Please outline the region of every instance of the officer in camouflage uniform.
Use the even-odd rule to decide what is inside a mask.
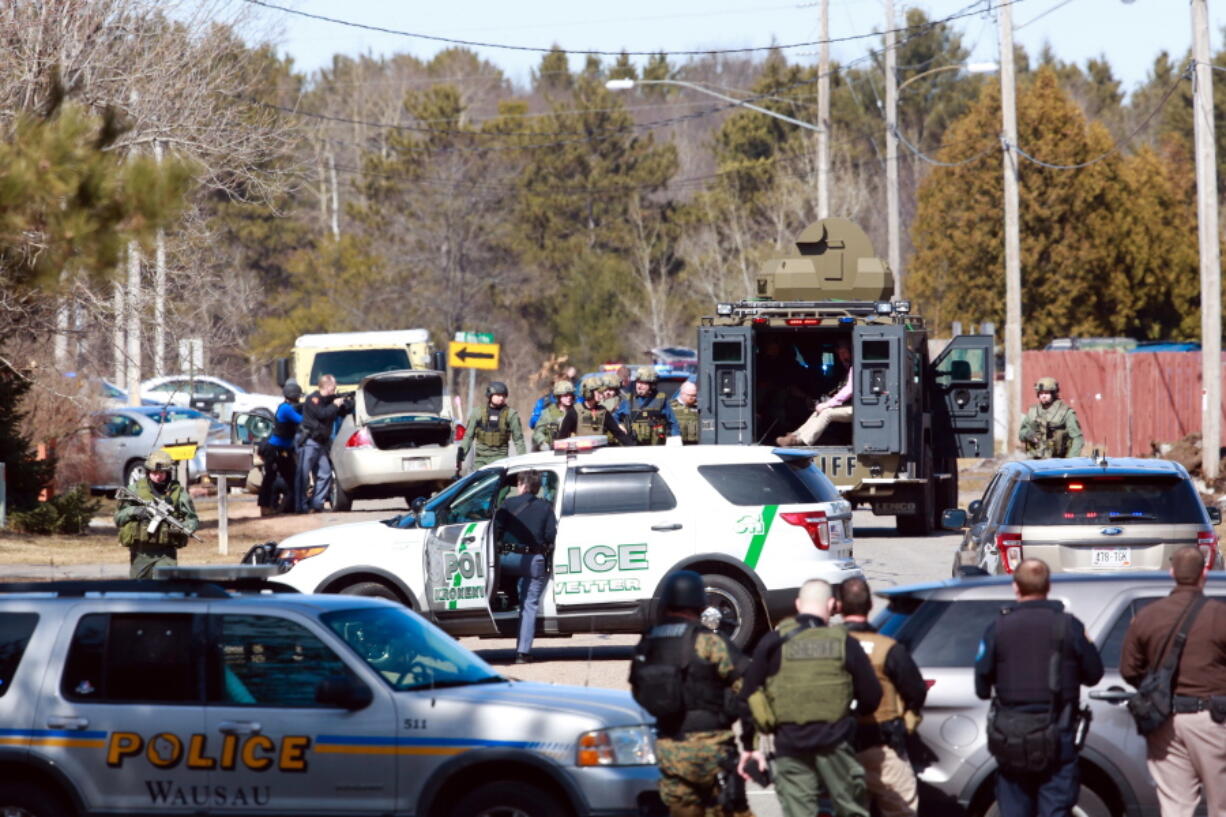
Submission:
[[[611,414],[615,414],[622,403],[624,395],[621,389],[621,384],[617,374],[613,372],[608,372],[599,377],[600,389],[599,399],[602,406]]]
[[[563,422],[568,414],[575,414],[575,389],[571,380],[563,379],[555,383],[552,390],[553,400],[542,411],[532,435],[533,442],[537,450],[550,450],[553,442],[559,435]]]
[[[1059,398],[1059,384],[1053,377],[1042,377],[1035,385],[1038,403],[1029,409],[1022,420],[1019,436],[1028,457],[1036,459],[1074,457],[1079,456],[1085,441],[1075,411]]]
[[[628,429],[639,445],[663,445],[668,436],[680,436],[680,427],[665,395],[657,390],[658,374],[653,367],[643,366],[637,370],[633,386],[634,394],[623,402],[615,414],[618,424]]]
[[[475,408],[469,417],[466,434],[457,452],[457,475],[461,469],[470,448],[475,450],[473,469],[477,470],[495,461],[511,455],[510,442],[514,441],[518,453],[526,453],[527,449],[524,440],[521,421],[517,412],[506,404],[509,392],[505,383],[494,381],[486,387],[487,407]]]
[[[177,564],[177,550],[187,544],[188,535],[165,523],[159,524],[151,534],[148,529],[154,515],[150,509],[130,499],[120,499],[114,518],[119,530],[119,543],[130,550],[130,579],[152,579],[154,568],[160,565],[173,566]],[[165,500],[173,509],[173,516],[192,533],[199,528],[199,520],[188,492],[173,476],[174,461],[164,450],[158,450],[149,455],[145,463],[146,475],[130,486],[130,490],[146,501]]]
[[[670,407],[675,417],[679,427],[682,440],[685,445],[697,444],[699,440],[700,422],[700,414],[697,403],[698,394],[697,385],[691,381],[687,381],[680,386],[676,397],[670,403]]]
[[[596,375],[588,378],[582,384],[584,401],[576,407],[576,422],[573,436],[605,435],[610,445],[634,445],[633,437],[617,424],[602,398],[607,393],[608,383],[605,376]],[[559,438],[571,436],[569,423],[564,423],[558,434]]]
[[[731,727],[738,717],[737,693],[748,662],[744,655],[721,634],[704,627],[697,619],[707,603],[703,577],[694,571],[673,571],[666,579],[659,602],[662,612],[660,622],[645,634],[636,647],[630,675],[633,697],[657,718],[657,754],[661,776],[659,792],[672,817],[750,817],[751,813],[738,780],[725,791],[725,781],[734,778],[738,753]],[[748,719],[742,718],[742,743],[752,747],[754,731]],[[750,757],[747,750],[740,757]]]

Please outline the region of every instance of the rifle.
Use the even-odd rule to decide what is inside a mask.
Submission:
[[[121,486],[116,493],[116,499],[133,502],[141,506],[151,513],[151,518],[147,528],[148,534],[154,534],[163,522],[167,523],[180,532],[198,541],[204,541],[193,532],[188,530],[185,525],[173,516],[174,508],[167,500],[156,497],[150,500],[146,500],[127,488]]]

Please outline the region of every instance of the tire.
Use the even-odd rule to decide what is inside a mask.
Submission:
[[[759,633],[762,617],[753,593],[737,580],[718,574],[705,574],[703,578],[706,589],[708,607],[714,607],[722,613],[723,622],[718,629],[739,648],[744,650],[755,640]]]
[[[339,590],[340,594],[388,599],[400,603],[404,602],[396,591],[382,582],[374,581],[362,581],[347,586]]]
[[[338,512],[347,512],[352,510],[352,497],[344,491],[340,484],[339,480],[334,476],[332,486],[332,510]]]
[[[516,781],[498,781],[482,785],[460,798],[448,813],[450,817],[571,817],[572,811],[554,795],[534,785]]]
[[[59,797],[35,784],[26,782],[13,782],[9,783],[0,783],[0,813],[8,817],[65,817],[73,812],[64,805]]]
[[[123,471],[124,487],[130,486],[134,481],[142,478],[147,474],[144,465],[144,459],[133,459],[126,464]]]
[[[1095,791],[1082,784],[1079,789],[1078,800],[1071,813],[1072,817],[1113,817],[1111,810]],[[1000,811],[997,803],[993,799],[990,805],[984,813],[982,817],[1000,817]]]
[[[942,488],[936,492],[937,500],[933,509],[933,530],[941,531],[941,519],[944,509],[959,508],[959,496],[957,462],[956,458],[943,461],[939,470],[944,473],[951,473],[950,479],[942,481]]]

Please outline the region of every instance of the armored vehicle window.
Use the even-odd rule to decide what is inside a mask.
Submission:
[[[199,679],[193,640],[193,615],[158,613],[154,614],[93,614],[82,617],[73,636],[61,685],[62,694],[69,700],[97,702],[190,703],[200,702]]]
[[[734,364],[743,362],[743,344],[739,341],[714,341],[712,345],[712,362]]]
[[[862,360],[868,362],[890,362],[890,345],[888,341],[865,341],[862,346]]]
[[[576,474],[576,492],[573,514],[597,514],[628,513],[669,510],[676,507],[675,497],[659,474],[654,471],[639,471],[595,472],[585,473],[581,471]]]
[[[210,641],[217,644],[220,665],[210,669],[209,702],[230,705],[255,705],[269,707],[315,707],[315,689],[326,678],[348,674],[348,669],[334,652],[308,630],[295,622],[272,616],[225,615],[212,617],[215,632]]]
[[[315,385],[323,374],[332,374],[335,378],[338,386],[356,385],[366,376],[373,373],[411,368],[407,348],[391,348],[389,349],[361,349],[326,351],[317,353],[313,359],[309,382]]]
[[[1010,524],[1043,525],[1115,525],[1135,523],[1199,524],[1207,521],[1203,507],[1191,483],[1177,476],[1108,476],[1081,478],[1037,479],[1023,484],[1021,497],[1011,505],[1009,516]]]
[[[38,620],[38,615],[33,613],[0,613],[0,698],[7,692]]]
[[[953,383],[986,383],[987,361],[987,350],[983,348],[968,348],[966,349],[954,349],[942,360],[936,370],[936,382],[941,386],[947,386]]]
[[[835,501],[841,497],[828,478],[807,460],[809,464],[801,468],[785,462],[769,463],[752,463],[699,466],[698,471],[729,503],[740,506],[755,506],[789,504],[805,504]]]
[[[909,648],[918,667],[971,667],[974,663],[981,638],[987,626],[1003,608],[1010,605],[1010,600],[941,601],[926,600],[904,618],[898,617],[892,621],[889,634]]]

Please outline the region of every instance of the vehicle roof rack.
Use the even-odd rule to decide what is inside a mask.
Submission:
[[[211,582],[197,581],[141,580],[120,579],[116,580],[72,580],[41,582],[22,582],[0,583],[0,594],[49,594],[61,597],[82,597],[92,594],[129,594],[138,593],[179,594],[201,598],[229,598],[229,593],[221,585]]]

